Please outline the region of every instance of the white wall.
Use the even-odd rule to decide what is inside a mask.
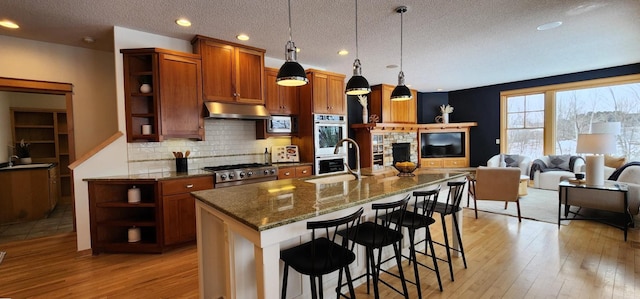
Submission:
[[[0,35],[0,77],[67,83],[73,84],[73,103],[76,153],[79,157],[113,134],[117,129],[115,94],[115,83],[113,53],[55,44],[22,39]],[[9,114],[1,114],[1,123]]]

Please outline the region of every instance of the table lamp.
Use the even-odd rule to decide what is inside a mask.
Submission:
[[[578,134],[576,153],[592,154],[585,156],[586,160],[586,185],[591,186],[604,186],[604,154],[610,154],[616,152],[616,142],[615,135],[611,134]]]

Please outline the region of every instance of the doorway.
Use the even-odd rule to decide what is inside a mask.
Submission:
[[[73,86],[69,83],[62,83],[32,80],[5,78],[0,78],[0,91],[5,92],[28,93],[33,94],[44,95],[42,99],[55,99],[64,101],[66,114],[66,134],[68,141],[68,163],[75,161],[75,144],[73,119]],[[36,238],[76,230],[75,212],[73,188],[73,171],[69,169],[70,193],[70,198],[63,202],[57,205],[48,218],[31,222],[25,222],[19,225],[13,225],[12,230],[15,235],[14,240],[29,238]],[[0,243],[9,240],[7,230],[8,226],[0,226]],[[7,108],[5,116],[9,117],[9,112]]]

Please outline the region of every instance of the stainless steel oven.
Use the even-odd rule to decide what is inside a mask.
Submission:
[[[347,162],[347,151],[346,146],[340,147],[338,154],[334,153],[335,145],[342,139],[347,138],[347,124],[345,116],[339,115],[314,114],[314,135],[315,169],[316,175],[323,175],[340,172],[345,172],[344,164]]]

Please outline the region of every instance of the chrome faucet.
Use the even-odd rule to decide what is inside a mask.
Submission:
[[[356,151],[356,171],[352,170],[346,162],[344,164],[346,167],[349,173],[353,175],[359,180],[361,179],[360,157],[360,152],[359,145],[353,139],[349,138],[344,138],[337,142],[334,149],[334,154],[338,154],[339,150],[339,147],[341,147],[343,142],[349,142],[355,145]]]
[[[13,166],[13,162],[12,162],[14,158],[17,159],[19,159],[19,157],[15,155],[13,155],[13,151],[14,147],[10,145],[7,147],[9,148],[8,153],[9,156],[8,167],[12,167]]]

